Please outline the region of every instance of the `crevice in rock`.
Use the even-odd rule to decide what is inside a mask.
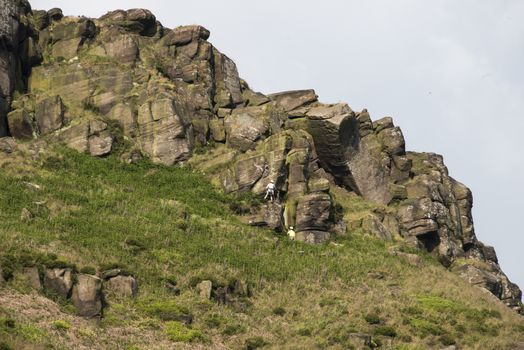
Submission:
[[[433,232],[424,233],[426,234],[417,235],[417,239],[420,244],[430,253],[434,251],[440,244],[440,239],[437,231],[431,231]]]

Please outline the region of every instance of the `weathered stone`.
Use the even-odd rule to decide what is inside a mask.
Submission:
[[[312,193],[299,198],[296,211],[296,222],[295,226],[297,231],[323,231],[328,230],[331,206],[331,199],[329,195],[325,193]]]
[[[117,121],[120,124],[125,135],[133,137],[136,136],[135,132],[137,125],[134,112],[132,106],[128,104],[124,103],[117,103],[112,109],[110,113],[110,118]]]
[[[159,162],[167,165],[171,165],[177,162],[186,160],[190,157],[192,149],[192,129],[183,121],[176,114],[156,122],[154,126],[154,140],[152,150],[153,161]]]
[[[264,121],[257,119],[248,112],[237,112],[225,118],[225,125],[227,137],[227,142],[228,146],[244,151],[255,148],[257,140],[258,141],[267,134],[268,128]]]
[[[392,238],[390,233],[382,223],[380,219],[375,215],[371,214],[366,216],[362,220],[362,230],[367,233],[386,240],[391,240]]]
[[[486,260],[491,261],[495,263],[498,263],[498,260],[494,247],[490,246],[483,246],[482,248],[482,252]]]
[[[384,117],[384,118],[377,120],[376,121],[372,123],[374,129],[376,133],[380,133],[382,130],[395,127],[394,126],[392,117]]]
[[[209,30],[201,26],[197,25],[191,25],[187,26],[180,26],[176,28],[167,35],[164,39],[164,43],[169,46],[169,45],[173,45],[180,46],[185,45],[193,41],[198,41],[199,39],[206,40],[209,38],[210,34]]]
[[[316,244],[323,243],[329,240],[330,238],[330,233],[326,231],[306,230],[308,231],[300,231],[296,232],[295,240],[300,241],[307,243]]]
[[[77,310],[77,314],[84,317],[91,317],[100,316],[102,311],[102,280],[96,276],[85,274],[80,274],[77,276],[78,280],[73,288],[72,297],[72,301]]]
[[[7,154],[11,153],[15,150],[16,146],[16,144],[15,140],[11,137],[3,137],[1,138],[0,139],[0,152],[2,152]]]
[[[223,119],[218,119],[218,118],[210,121],[209,126],[212,137],[214,141],[219,142],[225,142],[226,140],[226,132]]]
[[[89,133],[90,135],[94,135],[98,134],[107,129],[107,123],[103,122],[105,121],[98,120],[94,119],[96,120],[90,120],[89,123]]]
[[[258,156],[239,161],[236,164],[235,170],[236,176],[236,182],[240,191],[250,190],[253,186],[264,174],[267,168],[267,164],[266,160],[264,156]]]
[[[323,178],[320,178],[316,179],[311,179],[308,183],[308,188],[310,192],[329,192],[330,188],[330,184],[328,179]]]
[[[68,60],[76,56],[77,56],[79,48],[81,47],[84,38],[78,37],[65,40],[61,40],[54,44],[52,48],[52,55],[57,58],[60,59]]]
[[[51,21],[60,21],[64,16],[62,10],[59,8],[53,8],[47,11],[47,15]]]
[[[32,121],[30,116],[28,112],[24,109],[18,109],[9,113],[7,117],[8,119],[9,130],[12,137],[19,139],[29,139],[33,138],[33,130]]]
[[[107,55],[121,63],[133,63],[137,60],[139,53],[139,49],[137,44],[132,36],[128,35],[120,35],[113,39],[112,41],[104,43],[104,47]]]
[[[295,91],[287,91],[268,95],[267,97],[275,102],[287,111],[291,111],[299,107],[316,102],[318,97],[314,90],[297,90]]]
[[[216,92],[214,97],[217,107],[234,107],[244,102],[243,101],[240,80],[236,65],[231,59],[216,50],[214,51],[215,69],[215,76]]]
[[[405,143],[403,135],[401,130],[398,126],[393,128],[389,128],[385,129],[378,134],[378,136],[385,150],[388,154],[392,156],[396,156],[405,154]]]
[[[493,274],[486,271],[481,270],[474,266],[467,264],[456,269],[459,275],[465,279],[471,284],[476,285],[485,289],[489,291],[493,294],[499,298],[501,297],[502,287],[499,279]]]
[[[46,269],[44,273],[44,286],[46,290],[51,290],[59,295],[64,298],[68,298],[72,289],[73,285],[73,279],[72,270],[69,268],[54,268],[50,269]]]
[[[22,208],[20,218],[23,221],[28,221],[32,220],[34,216],[33,215],[27,208]]]
[[[282,213],[282,205],[279,203],[266,203],[257,214],[248,218],[248,223],[253,226],[265,226],[270,228],[276,231],[281,231],[283,226]]]
[[[34,289],[38,290],[42,289],[42,281],[41,281],[39,272],[37,267],[25,267],[23,270],[23,274],[26,278],[28,282],[29,285]]]
[[[120,25],[124,24],[130,30],[138,33],[145,36],[151,36],[155,35],[157,31],[157,27],[156,18],[149,10],[145,9],[131,9],[126,12],[126,20]]]
[[[518,309],[520,310],[522,306],[521,299],[522,301],[522,292],[519,287],[515,284],[509,281],[509,279],[501,271],[498,275],[501,281],[502,289],[501,300],[508,306],[516,310]]]
[[[44,135],[54,131],[62,127],[63,125],[64,111],[64,107],[60,96],[51,96],[37,101],[36,106],[35,116],[38,126],[40,133]]]
[[[335,105],[324,105],[311,108],[307,113],[307,121],[305,128],[313,137],[318,158],[321,167],[334,176],[336,183],[354,191],[359,192],[349,168],[347,159],[350,148],[354,146],[358,140],[358,125],[353,112],[346,104],[337,104]]]
[[[109,26],[110,29],[118,28],[118,33],[125,33],[127,32],[139,34],[145,36],[154,36],[157,32],[156,18],[149,10],[141,9],[132,9],[125,11],[121,10],[111,11],[99,18],[103,26]]]
[[[371,347],[372,342],[371,341],[371,336],[367,334],[359,333],[351,333],[349,334],[348,335],[348,343],[352,348],[357,349],[364,349],[370,347]]]
[[[396,200],[399,201],[409,198],[408,193],[406,187],[401,185],[392,184],[391,183],[389,187],[392,200]]]
[[[99,135],[94,135],[90,136],[88,140],[89,144],[89,151],[91,155],[96,156],[104,156],[110,153],[112,148],[113,140],[111,133],[107,130],[106,130],[99,133]]]
[[[34,54],[29,52],[30,46],[33,50],[32,40],[37,35],[32,23],[30,4],[24,1],[3,1],[0,7],[0,42],[2,43],[0,53],[0,137],[8,136],[7,114],[9,113],[14,91],[17,90],[21,92],[24,90],[31,67],[35,60],[30,56]]]
[[[247,89],[242,93],[243,99],[248,106],[258,106],[262,105],[271,101],[268,97],[261,93],[252,91],[252,90]]]
[[[251,295],[251,291],[247,282],[243,280],[237,279],[234,284],[232,288],[232,293],[237,296],[245,297],[249,297]]]
[[[80,152],[86,152],[89,147],[89,143],[88,139],[89,135],[89,123],[83,123],[72,125],[61,132],[60,138],[67,146]]]
[[[203,280],[205,281],[201,281],[196,287],[199,294],[202,298],[207,300],[210,299],[211,299],[212,291],[212,286],[213,288],[212,282],[208,280]]]
[[[371,117],[367,109],[364,109],[356,115],[357,120],[358,120],[360,137],[364,137],[372,133],[373,133],[373,122],[371,121]]]
[[[120,275],[111,278],[104,283],[104,289],[111,295],[118,297],[135,297],[138,291],[138,284],[135,278],[131,276],[125,276]]]
[[[114,269],[107,270],[102,272],[102,278],[105,280],[115,277],[121,274],[122,273],[122,269],[118,268],[114,268]]]

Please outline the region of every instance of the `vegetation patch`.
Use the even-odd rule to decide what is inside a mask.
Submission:
[[[201,332],[195,329],[191,329],[179,322],[174,321],[170,321],[165,324],[165,331],[170,340],[174,342],[193,342],[205,339],[204,338]]]

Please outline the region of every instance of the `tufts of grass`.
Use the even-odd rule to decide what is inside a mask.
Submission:
[[[247,350],[252,350],[261,348],[269,344],[264,340],[264,338],[260,336],[255,336],[257,337],[248,338],[245,343],[244,349]]]
[[[380,324],[381,322],[381,320],[379,316],[375,313],[371,313],[366,315],[365,314],[364,320],[369,324]]]
[[[385,325],[384,326],[380,326],[376,327],[373,331],[374,335],[378,335],[390,337],[395,337],[397,336],[397,332],[394,327]]]
[[[154,317],[161,319],[159,320],[168,321],[180,320],[183,318],[192,318],[191,314],[188,308],[181,306],[173,300],[159,301],[155,301],[149,302],[142,300],[137,303],[137,307],[148,315]]]
[[[54,328],[60,331],[64,331],[69,329],[71,328],[71,324],[69,322],[62,320],[57,320],[52,323],[52,324]]]
[[[201,332],[197,330],[188,328],[181,323],[174,321],[170,321],[165,324],[165,331],[170,340],[174,342],[194,342],[204,340],[204,338]]]

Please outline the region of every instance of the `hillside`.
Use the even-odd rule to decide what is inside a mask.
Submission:
[[[322,104],[313,90],[290,91],[266,95],[253,91],[239,76],[234,62],[208,43],[209,30],[196,25],[165,29],[147,9],[116,10],[96,19],[63,16],[60,10],[33,11],[27,2],[6,0],[0,12],[0,207],[0,349],[161,349],[182,348],[367,349],[517,349],[524,343],[521,292],[500,269],[495,250],[476,239],[471,212],[473,197],[469,188],[452,178],[439,154],[407,152],[401,129],[388,117],[373,121],[367,109],[356,113],[346,103]],[[262,199],[270,180],[276,187],[274,202]],[[297,238],[291,241],[285,233],[293,225]]]

